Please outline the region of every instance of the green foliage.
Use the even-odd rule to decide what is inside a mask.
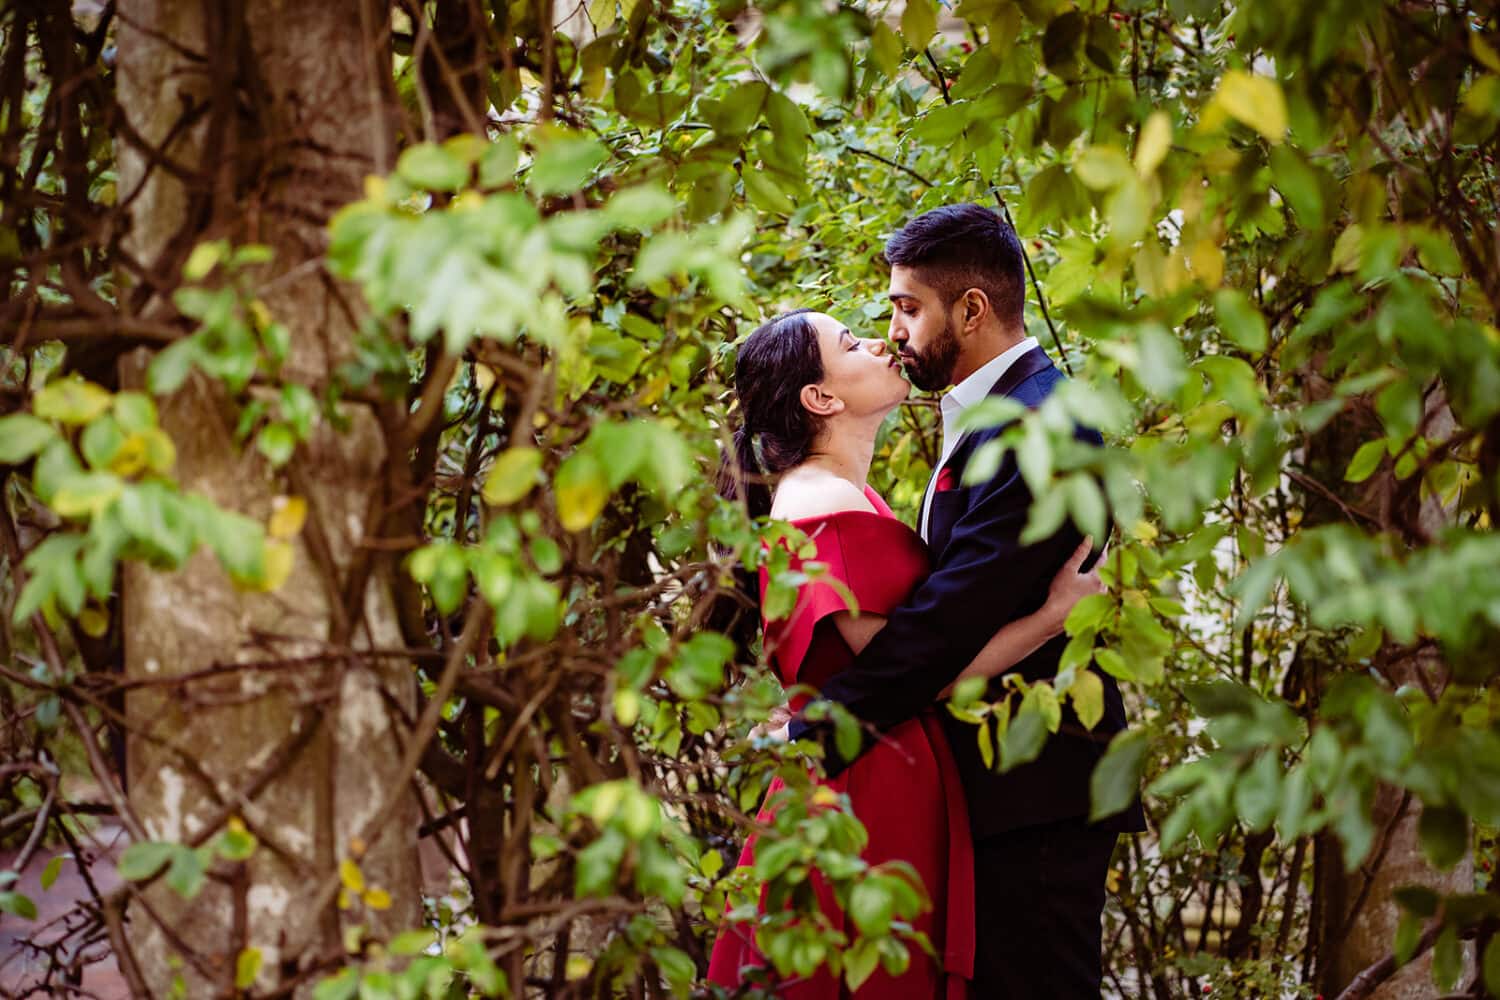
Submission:
[[[369,948],[318,986],[318,997],[499,994],[528,974],[599,994],[694,988],[693,958],[724,919],[751,921],[776,978],[829,966],[851,985],[906,962],[923,899],[907,872],[865,867],[859,822],[812,784],[798,750],[773,751],[749,735],[784,692],[704,610],[736,571],[766,574],[766,615],[783,618],[817,567],[791,572],[785,527],[751,524],[710,485],[731,422],[726,391],[734,341],[763,314],[803,304],[831,311],[861,335],[879,336],[888,310],[877,257],[883,238],[919,210],[970,199],[1014,215],[1034,277],[1025,323],[1077,377],[1034,413],[986,406],[971,419],[1006,429],[967,469],[978,480],[1013,459],[1036,499],[1026,538],[1047,537],[1068,521],[1113,544],[1102,571],[1111,591],[1077,605],[1057,677],[960,690],[946,710],[972,724],[981,755],[1002,771],[1026,765],[1063,726],[1098,726],[1104,673],[1123,682],[1136,726],[1111,741],[1090,783],[1094,818],[1117,814],[1144,780],[1156,842],[1118,857],[1110,912],[1111,970],[1158,995],[1295,995],[1319,959],[1304,858],[1314,841],[1351,869],[1378,858],[1375,800],[1391,789],[1421,806],[1421,850],[1441,870],[1463,860],[1477,832],[1500,826],[1500,703],[1495,702],[1500,381],[1493,158],[1500,121],[1500,59],[1492,24],[1414,5],[1175,2],[1160,7],[967,0],[953,11],[915,0],[901,11],[789,1],[756,5],[753,40],[729,24],[745,3],[711,8],[597,0],[586,41],[548,33],[533,10],[486,14],[486,30],[514,47],[480,64],[486,134],[445,135],[428,123],[330,224],[326,268],[360,299],[361,332],[335,372],[306,377],[286,322],[266,306],[276,264],[263,247],[211,239],[188,251],[171,299],[188,334],[155,349],[143,392],[103,387],[78,356],[9,372],[0,444],[11,508],[40,529],[26,540],[11,619],[23,626],[109,621],[122,560],[173,570],[205,547],[242,587],[272,590],[293,571],[292,527],[232,513],[174,483],[175,445],[161,429],[155,400],[207,385],[285,494],[317,435],[340,432],[343,401],[385,408],[389,473],[408,462],[424,509],[384,543],[415,603],[403,624],[427,695],[468,614],[493,615],[481,652],[466,658],[429,757],[472,770],[462,792],[429,773],[457,811],[475,788],[547,789],[508,813],[507,893],[525,869],[535,899],[578,909],[600,946],[554,970],[543,919],[466,930],[500,883],[480,873],[430,936],[385,942],[404,967]],[[934,407],[904,406],[881,432],[871,483],[911,522],[937,450]],[[1406,959],[1435,919],[1434,977],[1453,979],[1463,938],[1493,916],[1471,893],[1392,896],[1406,915],[1391,947]],[[121,875],[195,893],[213,866],[245,862],[256,842],[242,829],[196,847],[138,842],[121,857]],[[409,107],[435,115],[423,58],[401,53],[392,79]],[[71,680],[37,672],[32,729],[53,733]],[[853,935],[822,925],[809,885],[816,869],[852,918]],[[51,237],[5,216],[0,261]],[[747,822],[774,773],[788,789],[765,828]],[[62,176],[38,164],[36,191],[60,205]],[[34,282],[60,297],[71,279],[43,262]],[[249,951],[229,955],[240,980],[268,976]],[[865,738],[848,714],[834,712],[841,750]],[[759,832],[753,868],[728,865],[751,829]],[[1212,907],[1233,897],[1243,923],[1230,928]],[[1105,432],[1105,449],[1079,443],[1076,424]],[[0,908],[23,917],[30,900],[6,890]],[[1481,961],[1492,990],[1500,962],[1491,943]]]

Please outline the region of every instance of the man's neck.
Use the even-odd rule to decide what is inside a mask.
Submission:
[[[961,352],[954,369],[950,383],[956,386],[983,367],[1026,339],[1024,330],[1007,332],[984,335],[976,335],[976,339],[970,343],[974,350]]]

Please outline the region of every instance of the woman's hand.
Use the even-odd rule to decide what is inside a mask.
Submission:
[[[1106,592],[1097,568],[1104,558],[1102,552],[1099,560],[1088,573],[1081,573],[1080,569],[1092,549],[1092,537],[1086,537],[1079,547],[1060,570],[1050,585],[1048,598],[1043,609],[1054,626],[1054,634],[1062,634],[1067,617],[1075,605],[1085,597]]]

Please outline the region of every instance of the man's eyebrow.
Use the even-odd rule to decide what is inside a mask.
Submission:
[[[892,292],[888,294],[888,299],[893,302],[905,299],[917,300],[916,296],[909,293],[899,292]]]

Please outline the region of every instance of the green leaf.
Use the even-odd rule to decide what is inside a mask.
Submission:
[[[751,203],[764,212],[776,214],[790,214],[797,208],[792,201],[768,175],[747,166],[741,173],[747,197]]]
[[[905,48],[899,37],[884,20],[876,20],[871,37],[871,57],[874,63],[887,78],[894,79],[898,73],[905,54]],[[876,957],[872,952],[870,959],[872,971]]]
[[[1023,706],[1007,726],[1001,741],[1000,772],[1005,773],[1033,760],[1040,754],[1048,734],[1047,724],[1042,712],[1035,710],[1027,711]]]
[[[1450,869],[1467,855],[1470,846],[1467,816],[1459,809],[1429,804],[1423,806],[1419,821],[1419,837],[1424,854],[1433,865],[1442,870]]]
[[[55,882],[59,875],[63,864],[71,855],[62,854],[51,858],[40,876],[40,883],[43,890],[49,890]]]
[[[40,452],[46,445],[57,437],[57,433],[50,423],[29,414],[18,413],[0,417],[0,465],[16,465],[28,460]]]
[[[173,858],[165,878],[166,884],[185,899],[194,899],[201,890],[206,880],[206,868],[204,860],[198,850],[179,845],[171,845],[173,849]]]
[[[1244,350],[1254,353],[1264,353],[1269,343],[1269,333],[1264,317],[1243,292],[1225,287],[1217,292],[1215,298],[1215,307],[1220,331],[1234,344]]]
[[[919,51],[925,49],[935,33],[937,24],[937,7],[931,0],[909,0],[901,16],[901,32],[907,43],[913,49]]]
[[[165,864],[172,859],[179,845],[168,843],[144,841],[132,844],[122,853],[118,863],[118,870],[121,877],[129,881],[139,881],[150,878],[158,873]]]
[[[8,913],[29,921],[34,921],[38,915],[38,911],[34,902],[27,896],[15,891],[0,891],[0,912]]]
[[[608,151],[601,143],[591,137],[568,133],[562,133],[548,140],[537,152],[527,177],[528,187],[540,197],[576,191],[585,185],[598,167],[608,159]]]
[[[1281,780],[1282,774],[1279,756],[1274,750],[1269,749],[1260,753],[1252,765],[1239,776],[1234,792],[1235,807],[1250,829],[1258,832],[1268,828],[1275,817],[1281,800]]]
[[[1500,935],[1491,938],[1486,946],[1482,961],[1482,968],[1485,985],[1489,993],[1500,995]]]
[[[397,162],[397,172],[401,178],[415,187],[435,191],[457,191],[467,183],[469,178],[469,166],[449,149],[432,143],[421,143],[404,149]]]
[[[1105,754],[1095,767],[1090,779],[1090,823],[1116,814],[1127,808],[1137,797],[1149,742],[1147,732],[1138,729],[1122,731],[1113,738]]]
[[[352,1000],[358,992],[360,981],[360,970],[356,967],[346,967],[333,976],[318,983],[313,992],[313,1000]]]
[[[1353,483],[1364,482],[1375,472],[1388,452],[1388,439],[1380,438],[1363,443],[1353,456],[1344,474],[1345,481]]]
[[[290,426],[284,423],[272,422],[262,428],[256,439],[256,448],[274,467],[278,468],[285,465],[291,458],[295,450],[297,441],[296,434]]]
[[[894,911],[895,902],[887,879],[876,876],[860,881],[854,888],[850,896],[849,914],[862,935],[871,936],[887,933]]]
[[[543,456],[540,450],[530,446],[517,446],[509,449],[496,459],[484,484],[483,495],[486,502],[494,506],[505,506],[516,502],[525,497],[535,486],[542,466]]]
[[[513,180],[519,161],[519,145],[512,136],[504,135],[493,141],[486,147],[479,160],[479,185],[486,189],[499,187],[508,184]]]
[[[1457,925],[1450,923],[1445,926],[1438,936],[1433,949],[1432,978],[1441,993],[1447,993],[1456,988],[1463,971],[1463,951]]]
[[[1075,677],[1067,691],[1074,711],[1085,728],[1092,730],[1102,718],[1104,710],[1104,689],[1102,681],[1092,670],[1081,670]]]

